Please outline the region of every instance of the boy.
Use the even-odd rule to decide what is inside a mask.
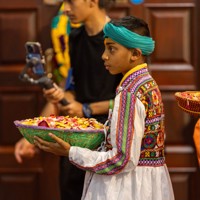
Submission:
[[[146,59],[154,50],[155,43],[149,33],[148,25],[142,20],[132,16],[127,16],[120,20],[112,21],[104,26],[105,42],[105,50],[102,56],[106,68],[112,75],[122,73],[123,77],[117,89],[109,134],[111,148],[108,149],[104,152],[92,151],[88,149],[72,146],[50,133],[50,136],[58,143],[52,143],[44,141],[35,136],[35,144],[43,150],[58,155],[68,156],[71,163],[86,171],[84,188],[82,200],[117,200],[121,199],[132,200],[174,200],[173,190],[165,161],[164,148],[164,110],[160,91],[157,84],[148,71]]]

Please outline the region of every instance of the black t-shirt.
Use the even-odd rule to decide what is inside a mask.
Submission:
[[[123,75],[112,75],[105,69],[102,58],[101,58],[104,51],[104,42],[103,31],[94,36],[88,36],[83,25],[81,27],[72,31],[69,38],[69,46],[70,50],[71,66],[73,69],[73,76],[75,84],[76,100],[82,103],[90,103],[95,102],[112,99],[114,98],[116,88],[120,81]],[[98,116],[94,116],[97,118],[98,120]]]

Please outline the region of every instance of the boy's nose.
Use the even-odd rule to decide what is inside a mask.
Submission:
[[[104,60],[108,60],[108,56],[104,53],[102,55],[102,59]]]

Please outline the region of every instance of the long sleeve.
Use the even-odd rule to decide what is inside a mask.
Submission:
[[[102,152],[92,151],[91,150],[78,147],[71,147],[70,152],[69,158],[71,162],[81,169],[94,172],[98,174],[110,175],[120,173],[124,168],[125,171],[130,170],[136,167],[139,159],[140,153],[141,142],[144,131],[144,127],[145,109],[143,105],[133,94],[126,91],[123,91],[115,97],[115,105],[112,118],[111,125],[111,132],[110,130],[111,138],[112,149],[106,152]]]

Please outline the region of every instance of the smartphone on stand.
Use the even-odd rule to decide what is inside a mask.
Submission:
[[[41,44],[38,42],[27,42],[25,43],[26,55],[26,60],[28,67],[29,68],[30,68],[34,75],[41,77],[37,80],[30,79],[32,80],[32,82],[39,84],[42,88],[49,89],[55,87],[55,83],[49,78],[46,76],[45,65],[45,59],[42,52]],[[68,103],[68,101],[64,98],[59,102],[63,105],[67,105]]]
[[[27,42],[25,43],[26,55],[26,59],[32,67],[31,67],[34,74],[38,76],[43,76],[45,73],[45,60],[42,51],[41,44],[38,42]]]

